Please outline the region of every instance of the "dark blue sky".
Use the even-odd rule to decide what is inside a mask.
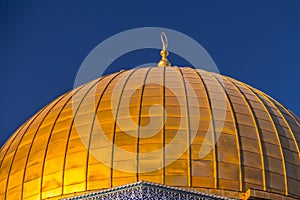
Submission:
[[[151,26],[173,29],[184,33],[198,41],[208,52],[212,57],[222,73],[247,83],[269,94],[297,114],[300,114],[299,76],[300,68],[300,0],[281,1],[262,0],[254,1],[195,1],[191,4],[187,1],[162,1],[158,2],[154,1],[120,1],[121,3],[110,1],[76,1],[72,0],[30,1],[0,0],[0,147],[12,133],[31,116],[55,98],[73,88],[75,76],[83,60],[92,49],[102,41],[115,34],[133,28]],[[121,60],[113,65],[111,72],[137,63],[155,62],[159,59],[158,50],[143,52],[136,52],[123,56]]]

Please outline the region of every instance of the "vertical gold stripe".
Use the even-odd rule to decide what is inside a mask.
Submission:
[[[18,132],[15,136],[11,144],[12,144],[16,138],[17,135],[20,134],[24,127],[26,127],[26,124],[29,124],[23,133],[18,144],[15,148],[13,157],[10,164],[9,170],[7,174],[8,175],[4,191],[4,199],[6,199],[6,195],[7,191],[8,183],[12,166],[18,147],[22,140],[26,132],[34,121],[35,121],[42,111],[44,111],[46,107],[45,107],[41,110],[34,116],[27,121],[26,122]],[[6,154],[11,147],[11,145],[7,148],[7,150],[4,157],[2,161],[4,161]]]
[[[207,100],[208,104],[210,119],[211,119],[210,122],[212,126],[213,131],[212,132],[212,139],[213,144],[216,144],[215,140],[216,136],[216,132],[215,128],[213,112],[212,113],[212,108],[208,91],[206,84],[205,84],[203,79],[201,73],[205,71],[201,70],[194,70],[195,72],[198,76],[202,84],[203,85]],[[213,149],[213,154],[214,158],[213,162],[214,166],[214,180],[215,188],[218,188],[219,183],[218,182],[218,172],[217,157],[218,159],[217,152],[217,145],[215,145],[215,147]]]
[[[149,73],[152,68],[151,66],[147,71],[145,75],[141,92],[140,102],[138,118],[138,128],[137,145],[137,170],[136,177],[138,182],[139,180],[139,154],[140,150],[139,150],[140,134],[141,118],[142,109],[142,105],[144,92],[146,81]]]
[[[261,164],[262,170],[262,174],[263,190],[266,191],[266,185],[265,166],[263,150],[262,145],[260,133],[257,124],[257,120],[249,102],[248,103],[248,99],[246,99],[246,97],[237,85],[236,85],[235,81],[229,78],[224,76],[233,86],[239,93],[243,99],[245,103],[248,108],[248,112],[249,111],[252,118],[253,122],[256,132],[259,146],[260,152]]]
[[[118,104],[116,110],[116,114],[114,124],[113,135],[112,142],[113,140],[112,147],[112,153],[111,157],[112,155],[111,164],[111,187],[113,187],[113,174],[114,168],[113,170],[114,166],[113,168],[114,160],[114,154],[115,138],[117,125],[118,115],[120,105],[124,90],[126,86],[128,81],[134,72],[135,72],[139,69],[136,69],[131,71],[127,71],[128,73],[128,74],[122,88],[118,102]]]
[[[166,113],[164,110],[163,115],[163,142],[162,140],[163,146],[163,169],[162,167],[163,173],[163,181],[162,181],[164,185],[166,182],[166,175],[165,177],[166,172],[164,171],[166,171],[165,167],[166,169],[166,164],[165,157],[166,159],[165,152],[165,140],[166,142],[165,133],[165,127],[166,117]],[[163,108],[165,109],[166,105],[165,107],[165,88],[166,72],[166,67],[163,67]]]
[[[20,132],[24,129],[25,125],[35,118],[36,118],[36,117],[41,111],[40,109],[40,111],[36,113],[36,114],[31,117],[15,131],[14,134],[11,135],[0,149],[0,152],[6,151],[3,154],[2,159],[0,158],[1,159],[0,162],[0,171],[1,173],[1,169],[3,161],[6,155],[12,144],[15,140],[17,135],[21,133]]]
[[[22,183],[23,183],[21,187],[21,197],[23,200],[23,194],[25,178],[26,173],[27,169],[28,162],[30,153],[31,153],[31,150],[37,134],[41,126],[48,115],[51,111],[57,104],[59,102],[66,96],[67,96],[68,93],[66,93],[60,97],[59,98],[57,102],[55,104],[43,118],[42,118],[40,123],[37,128],[35,132],[32,140],[31,141],[29,149],[27,155],[26,153],[26,158],[24,171],[23,174]]]
[[[0,163],[0,168],[1,170],[2,163],[6,155],[6,154],[11,147],[12,144],[16,139],[19,133],[20,134],[24,128],[28,123],[32,123],[32,120],[35,120],[37,117],[48,105],[46,106],[35,114],[35,115],[31,117],[15,131],[13,135],[11,135],[5,144],[1,147],[0,152],[5,150],[4,149],[5,145],[8,145],[7,147],[3,156],[3,158]],[[23,133],[24,134],[26,131],[23,132]],[[10,141],[9,144],[8,141]],[[16,149],[18,146],[17,144],[17,146]]]
[[[72,94],[71,95],[66,101],[59,112],[52,125],[51,129],[49,133],[49,135],[46,146],[45,147],[45,152],[43,157],[42,168],[41,176],[41,180],[40,185],[41,183],[40,190],[40,199],[42,199],[43,178],[44,172],[44,168],[46,160],[46,156],[47,154],[50,141],[52,134],[53,131],[57,121],[61,113],[67,104],[74,94],[75,94],[81,90],[84,86],[84,85],[76,89],[76,91],[73,90],[73,91],[66,93],[65,98],[68,94]]]
[[[100,78],[96,80],[95,83],[91,84],[93,85],[89,87],[86,92],[83,96],[79,103],[79,104],[74,114],[73,115],[72,121],[70,126],[67,138],[65,152],[63,165],[62,174],[62,194],[64,194],[65,179],[65,175],[66,161],[67,154],[69,143],[70,138],[72,131],[74,122],[79,109],[82,103],[86,96],[92,88],[96,86],[96,84],[102,79]],[[83,86],[87,86],[89,85],[85,85]]]
[[[300,156],[299,147],[296,140],[292,130],[289,124],[284,116],[280,110],[270,99],[267,95],[257,90],[255,90],[265,97],[265,99],[266,99],[275,107],[277,111],[280,115],[284,121],[288,128],[291,136],[292,136],[293,140],[294,140],[295,146],[298,152],[298,156]],[[280,106],[281,107],[286,111],[288,111],[281,105],[279,104],[281,103],[278,103]],[[296,119],[292,116],[292,117],[294,120]],[[298,125],[300,124],[296,121],[296,122]],[[289,112],[286,113],[290,114]]]
[[[283,152],[279,135],[277,128],[273,119],[271,115],[266,106],[261,99],[249,86],[245,84],[240,82],[243,85],[248,88],[251,93],[256,97],[264,108],[267,114],[268,115],[273,127],[276,134],[276,135],[278,142],[280,153],[282,158],[283,172],[284,178],[284,182],[285,194],[288,195],[288,191],[287,178],[286,168],[284,156]]]
[[[23,138],[26,134],[28,129],[29,129],[32,124],[37,118],[48,106],[45,107],[41,110],[43,111],[40,111],[30,123],[26,129],[21,137],[19,142],[14,152],[14,154],[10,165],[8,174],[7,174],[8,176],[5,187],[4,199],[6,199],[6,197],[8,190],[8,186],[10,175],[10,174],[14,161],[17,151],[18,148],[23,139]],[[51,108],[53,108],[60,99],[59,100],[58,98],[56,103],[55,101]],[[50,111],[52,109],[48,109],[50,110],[45,114],[47,115]],[[22,179],[22,185],[24,184]]]
[[[219,84],[223,90],[225,94],[227,102],[228,102],[231,115],[232,118],[234,122],[234,126],[236,139],[236,145],[238,152],[239,172],[239,187],[240,191],[243,191],[243,176],[241,166],[242,166],[241,159],[242,158],[241,151],[241,143],[239,137],[237,125],[237,121],[235,113],[233,109],[232,103],[227,92],[225,87],[218,78],[214,74],[210,73],[208,74],[213,77],[214,77]]]
[[[15,140],[16,136],[22,131],[26,124],[27,123],[32,120],[34,119],[32,118],[31,117],[28,121],[23,124],[20,128],[16,130],[14,134],[8,139],[8,141],[10,140],[9,144],[8,142],[5,143],[0,150],[0,152],[5,151],[3,155],[2,159],[0,161],[0,171],[1,173],[1,169],[3,161],[6,155],[6,154],[11,147],[11,145]],[[4,151],[4,147],[6,146],[7,145],[6,151],[5,149]],[[36,116],[37,115],[33,116],[36,117]],[[39,112],[41,112],[40,110]]]
[[[92,137],[93,130],[94,128],[94,124],[96,119],[97,113],[98,110],[103,96],[108,87],[114,79],[122,73],[125,71],[120,71],[122,72],[116,73],[111,79],[110,76],[106,76],[105,78],[110,78],[110,79],[103,90],[101,94],[97,103],[93,117],[91,129],[89,137],[87,156],[86,167],[86,177],[85,190],[87,190],[88,180],[88,174],[89,160],[90,148]],[[100,80],[101,82],[104,78]]]
[[[188,130],[187,128],[188,148],[188,187],[191,187],[192,185],[192,180],[191,175],[192,167],[191,163],[192,158],[191,151],[191,143],[190,122],[189,107],[189,103],[187,94],[187,90],[185,81],[186,79],[183,74],[182,70],[178,67],[176,67],[177,71],[179,72],[181,77],[182,77],[182,81],[184,90],[184,93],[186,105],[185,104],[186,112],[187,124]]]

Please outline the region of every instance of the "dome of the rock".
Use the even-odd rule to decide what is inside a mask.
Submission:
[[[299,144],[300,140],[300,122],[296,115],[268,95],[246,84],[231,78],[202,70],[185,67],[151,67],[124,71],[101,77],[83,85],[61,96],[42,109],[19,128],[2,147],[0,153],[0,199],[58,199],[63,197],[112,187],[143,180],[173,186],[192,189],[233,198],[247,198],[247,191],[251,190],[275,194],[284,197],[294,199],[300,198],[299,182],[300,178]],[[181,139],[176,140],[177,134]]]

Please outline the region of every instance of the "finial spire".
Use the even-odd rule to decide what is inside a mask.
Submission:
[[[168,44],[168,40],[166,34],[163,32],[162,32],[160,37],[161,37],[162,44],[163,48],[160,53],[160,54],[162,57],[158,64],[158,67],[164,67],[171,66],[171,64],[168,60],[167,58],[168,54],[169,54],[167,50]]]

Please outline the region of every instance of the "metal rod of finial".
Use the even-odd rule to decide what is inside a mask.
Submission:
[[[163,31],[160,36],[163,48],[160,53],[160,54],[162,57],[158,64],[158,67],[166,67],[171,66],[171,64],[168,60],[167,58],[168,54],[169,54],[167,50],[168,44],[168,39],[165,33]]]

